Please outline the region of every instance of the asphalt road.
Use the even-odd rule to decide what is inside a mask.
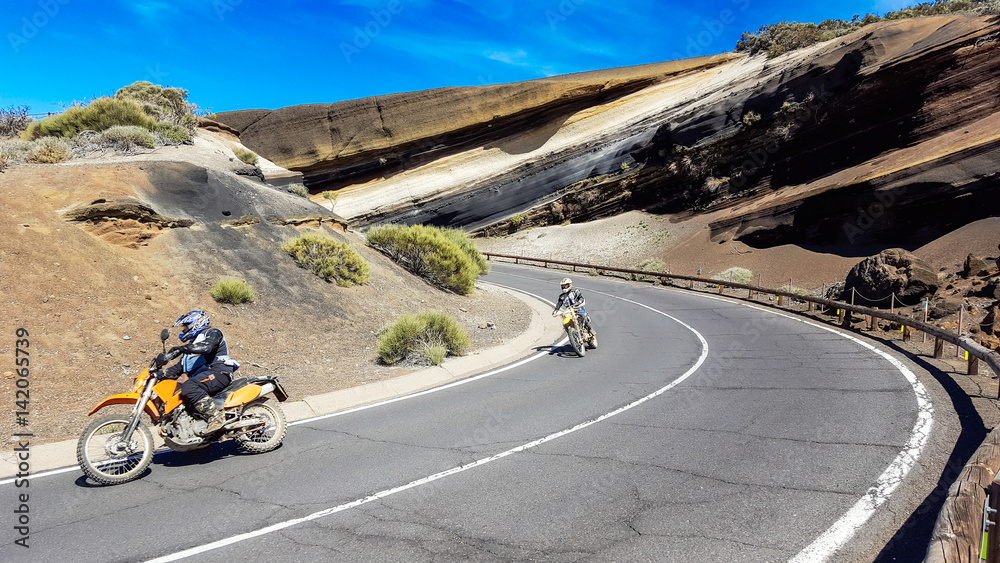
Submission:
[[[566,344],[540,350],[528,361],[430,394],[292,426],[281,449],[263,455],[242,455],[226,443],[201,452],[160,454],[143,479],[117,487],[93,487],[76,471],[32,480],[28,489],[0,485],[1,561],[142,561],[188,554],[184,561],[761,561],[818,560],[833,552],[832,561],[878,551],[891,531],[852,533],[856,526],[897,526],[911,508],[896,507],[900,520],[883,514],[899,494],[919,501],[923,493],[913,493],[908,468],[927,455],[931,408],[923,386],[890,361],[855,340],[793,318],[704,296],[575,274],[599,333],[599,348],[578,359]],[[554,299],[564,272],[496,265],[486,280]],[[12,544],[19,493],[30,493],[30,549]]]

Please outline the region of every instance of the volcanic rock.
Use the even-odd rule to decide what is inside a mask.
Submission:
[[[933,294],[939,286],[938,276],[927,263],[903,249],[892,248],[860,261],[848,274],[842,299],[850,302],[853,292],[854,304],[884,307],[890,307],[890,295],[895,295],[896,303],[900,302],[906,305],[914,305],[923,298]]]
[[[991,306],[986,316],[980,326],[983,333],[1000,336],[1000,301]]]
[[[918,247],[966,224],[992,215],[1000,189],[994,175],[1000,154],[1000,47],[995,16],[954,15],[879,22],[845,36],[771,59],[734,53],[506,84],[400,93],[342,102],[218,114],[218,121],[238,131],[244,144],[275,163],[304,173],[304,183],[311,191],[338,190],[337,212],[357,226],[396,221],[476,228],[504,224],[514,215],[529,214],[532,224],[610,216],[634,208],[667,213],[726,211],[713,220],[713,234],[728,232],[756,247],[790,244],[857,246],[841,255],[866,256],[861,245]],[[741,118],[752,113],[762,118],[749,124]],[[544,214],[527,213],[545,205]]]
[[[961,308],[964,304],[964,298],[955,295],[942,297],[934,301],[928,313],[929,320],[938,320],[958,313]]]
[[[967,278],[972,277],[984,276],[989,274],[989,271],[986,262],[982,259],[971,254],[969,254],[964,263],[963,272],[963,276]]]

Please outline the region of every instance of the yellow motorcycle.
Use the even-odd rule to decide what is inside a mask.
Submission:
[[[596,333],[592,328],[588,329],[585,321],[586,311],[584,308],[577,308],[569,306],[564,306],[560,311],[562,318],[562,324],[573,350],[581,357],[585,357],[586,349],[597,349],[597,337]]]

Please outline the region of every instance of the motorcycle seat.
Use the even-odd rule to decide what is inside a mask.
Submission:
[[[221,411],[224,407],[226,400],[231,393],[244,387],[251,383],[248,378],[239,378],[234,380],[226,387],[212,396],[213,401]]]

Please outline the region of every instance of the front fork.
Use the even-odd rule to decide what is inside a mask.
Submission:
[[[130,442],[132,435],[138,426],[140,422],[143,406],[147,404],[151,396],[154,385],[156,381],[152,376],[146,382],[143,392],[133,408],[130,422],[122,436],[123,442]]]

